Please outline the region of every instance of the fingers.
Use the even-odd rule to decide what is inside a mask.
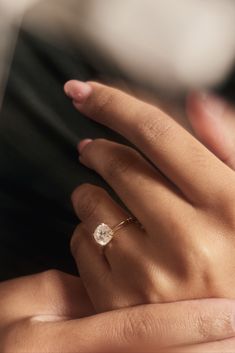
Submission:
[[[32,351],[65,352],[92,353],[121,352],[130,350],[135,353],[150,352],[162,352],[162,347],[171,346],[190,345],[226,339],[234,336],[234,301],[224,300],[216,300],[209,300],[182,302],[159,305],[147,305],[105,313],[83,319],[60,322],[48,323],[40,323],[33,321],[23,323],[21,328],[16,332],[12,331],[8,336],[8,340],[11,345],[9,351],[20,352],[19,345],[26,340]],[[15,343],[15,337],[19,337],[16,350]],[[20,351],[25,351],[25,347]]]
[[[113,229],[121,222],[131,217],[126,211],[125,211],[115,202],[111,198],[106,191],[99,187],[92,185],[86,184],[77,188],[73,194],[72,199],[75,211],[78,217],[83,223],[82,227],[84,226],[89,234],[86,238],[86,241],[96,243],[92,235],[98,226],[104,223]],[[101,240],[106,247],[107,251],[101,251],[106,254],[108,259],[112,253],[112,249],[114,246],[116,251],[120,247],[121,249],[123,243],[128,243],[132,237],[131,233],[135,232],[135,236],[134,239],[135,243],[141,242],[143,237],[142,231],[134,224],[130,224],[117,231],[113,236],[112,242],[108,236],[107,242],[102,238]],[[72,248],[77,248],[80,239],[78,234],[75,233],[72,239]],[[97,249],[99,248],[98,244],[95,244]]]
[[[173,182],[177,185],[188,198],[194,201],[206,199],[205,195],[211,194],[215,186],[221,187],[221,182],[222,174],[220,162],[201,144],[167,115],[155,107],[140,101],[118,90],[96,83],[87,84],[92,88],[91,92],[82,99],[82,91],[87,85],[72,81],[65,85],[65,91],[75,99],[80,92],[80,99],[74,104],[82,113],[96,121],[105,125],[121,134],[133,143]]]
[[[101,340],[100,344],[93,342],[93,347],[107,348],[111,346],[124,347],[128,344],[137,346],[141,344],[140,352],[143,352],[143,347],[149,348],[174,345],[200,343],[214,341],[227,338],[234,336],[234,303],[226,300],[206,300],[202,301],[175,303],[160,305],[148,305],[137,308],[131,308],[120,311],[102,314],[96,317],[92,317],[83,319],[78,323],[77,330],[81,338],[87,335],[92,340],[92,334],[96,333],[96,337],[100,336]],[[76,322],[68,324],[71,329],[76,327]],[[66,325],[66,332],[71,332]],[[151,347],[148,346],[151,341]]]
[[[146,230],[152,229],[153,223],[156,224],[156,221],[165,228],[169,226],[169,211],[173,213],[176,220],[183,210],[186,214],[191,211],[191,207],[182,196],[180,192],[156,170],[135,151],[129,147],[105,140],[95,140],[84,147],[80,152],[81,153],[80,160],[84,165],[94,170],[103,177],[106,181],[115,191],[119,197],[132,213],[140,222]],[[153,214],[153,208],[155,211]]]
[[[115,226],[123,220],[131,216],[125,211],[115,202],[111,198],[107,192],[103,189],[94,185],[86,184],[81,185],[72,193],[72,202],[76,213],[78,217],[83,223],[83,224],[91,236],[95,232],[96,227],[102,223],[106,224],[113,228]]]
[[[235,142],[234,138],[235,132],[235,126],[230,123],[234,121],[235,113],[226,103],[223,99],[208,93],[198,93],[196,92],[189,95],[187,102],[187,111],[190,122],[196,135],[204,145],[208,147],[216,156],[233,169],[235,169],[235,160],[234,156],[235,146]]]
[[[38,274],[5,282],[0,285],[0,302],[2,323],[7,323],[3,320],[7,320],[10,322],[39,314],[42,315],[51,315],[71,317],[80,317],[88,315],[92,313],[94,309],[93,309],[80,279],[56,270],[52,270]],[[11,308],[11,312],[9,314],[9,308]]]
[[[76,262],[81,277],[87,290],[89,296],[94,304],[96,312],[102,311],[99,300],[93,300],[97,292],[103,292],[105,296],[106,288],[110,288],[110,270],[109,265],[105,257],[103,256],[102,251],[92,239],[92,235],[90,235],[81,223],[76,229],[73,235],[71,242],[71,247],[72,253]],[[102,304],[103,297],[101,302]]]
[[[124,305],[122,299],[124,295],[119,294],[121,289],[115,287],[117,280],[117,274],[121,274],[123,279],[130,262],[130,257],[134,261],[140,260],[145,241],[145,236],[139,226],[133,223],[128,224],[116,231],[111,239],[107,235],[107,245],[106,242],[106,237],[103,232],[100,237],[105,247],[103,248],[94,241],[93,234],[96,228],[104,222],[112,230],[119,224],[131,216],[117,205],[103,189],[90,185],[84,185],[75,191],[72,198],[74,207],[77,214],[83,223],[75,230],[71,243],[72,252],[75,258],[80,274],[83,279],[89,294],[97,311],[100,312],[117,308]],[[106,299],[104,301],[104,292]]]

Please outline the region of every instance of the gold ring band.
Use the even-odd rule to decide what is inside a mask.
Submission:
[[[93,234],[94,240],[101,246],[105,246],[110,243],[116,233],[124,227],[131,224],[136,224],[140,225],[137,219],[133,217],[130,217],[125,220],[122,221],[115,226],[113,227],[111,227],[104,223],[101,223],[95,230]]]

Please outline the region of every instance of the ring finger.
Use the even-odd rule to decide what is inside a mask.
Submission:
[[[87,264],[86,268],[90,271],[94,268],[94,259],[86,255],[88,254],[95,253],[96,261],[100,262],[104,262],[105,258],[110,266],[111,271],[119,268],[120,264],[120,257],[124,261],[130,257],[130,248],[132,254],[138,254],[143,247],[143,243],[146,239],[144,231],[133,222],[128,222],[113,234],[113,238],[110,238],[109,230],[103,234],[102,239],[103,245],[107,245],[102,249],[96,242],[93,236],[95,230],[103,224],[107,225],[112,230],[120,223],[130,218],[130,215],[114,202],[107,192],[102,189],[94,185],[84,184],[76,189],[72,197],[73,205],[78,218],[82,221],[82,225],[86,230],[88,232],[75,232],[72,241],[72,246],[78,265],[82,263],[82,265]],[[83,243],[83,247],[86,247],[86,250],[79,251],[80,244]],[[84,239],[80,240],[82,236]]]
[[[113,230],[118,224],[131,217],[117,205],[103,189],[90,185],[83,185],[76,190],[72,197],[73,202],[76,213],[83,223],[77,227],[74,233],[71,244],[72,252],[74,256],[81,276],[95,308],[98,312],[128,306],[129,302],[126,297],[120,290],[121,285],[119,279],[122,278],[125,283],[123,284],[128,294],[135,287],[129,281],[125,282],[125,274],[128,268],[132,268],[133,263],[137,265],[142,253],[147,238],[139,226],[127,222],[126,226],[122,225],[112,236],[111,240],[103,249],[97,244],[92,236],[96,228],[104,222]],[[105,234],[102,230],[102,239],[105,240]],[[139,296],[135,302],[138,303]],[[132,275],[132,280],[135,280]]]
[[[89,168],[94,170],[103,177],[106,182],[110,185],[135,217],[139,220],[150,235],[153,227],[157,222],[159,226],[165,229],[169,226],[169,215],[172,215],[176,221],[183,211],[185,215],[192,210],[192,206],[188,203],[177,189],[155,169],[137,152],[133,149],[129,147],[105,140],[95,140],[88,144],[80,150],[80,161]]]

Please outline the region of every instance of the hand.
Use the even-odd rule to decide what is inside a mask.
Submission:
[[[148,305],[87,317],[93,313],[93,309],[87,297],[81,282],[78,278],[56,271],[51,271],[6,282],[0,283],[0,352],[5,353],[47,352],[90,353],[144,352],[157,352],[159,347],[169,345],[173,341],[179,344],[186,342],[191,344],[207,342],[212,339],[219,340],[235,336],[234,320],[235,316],[235,301],[223,300],[210,300],[159,305]],[[174,325],[177,319],[178,325]],[[187,325],[187,332],[184,331]]]
[[[90,236],[98,224],[105,222],[113,226],[129,215],[102,190],[86,184],[76,190],[73,196],[74,207],[83,224],[78,227],[73,240],[72,247],[82,276],[96,310],[101,311],[148,302],[153,303],[207,297],[235,297],[235,287],[231,279],[233,275],[235,243],[234,232],[234,217],[235,177],[234,173],[188,133],[170,118],[156,108],[133,98],[117,90],[93,83],[87,85],[71,82],[66,88],[75,101],[75,106],[83,113],[96,121],[104,124],[118,132],[135,144],[157,168],[152,167],[140,154],[129,147],[103,140],[85,141],[80,144],[81,160],[83,164],[99,173],[113,188],[131,212],[143,226],[146,232],[133,225],[121,230],[101,254],[97,245],[92,242]],[[103,294],[106,299],[104,303]]]
[[[88,316],[94,312],[94,311],[81,282],[78,278],[56,271],[49,271],[40,274],[0,283],[0,351],[5,353],[32,352],[61,352],[78,351],[84,342],[83,335],[86,324],[84,320],[84,327],[77,318]],[[77,327],[77,336],[74,332]]]
[[[195,92],[189,95],[187,102],[187,114],[196,136],[206,146],[219,158],[226,164],[234,170],[235,170],[235,112],[234,108],[227,104],[222,98],[206,93]]]

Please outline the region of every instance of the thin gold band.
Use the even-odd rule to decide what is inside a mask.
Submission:
[[[96,228],[93,234],[94,239],[99,245],[104,246],[111,242],[114,237],[116,233],[124,227],[131,224],[136,224],[141,227],[143,227],[141,225],[136,218],[132,217],[127,218],[127,219],[122,221],[115,226],[111,227],[106,224],[102,223]]]
[[[124,220],[115,226],[116,227],[111,228],[113,232],[113,234],[114,234],[121,229],[126,226],[130,224],[139,224],[139,222],[137,221],[138,220],[132,217],[130,217],[128,218],[125,220]]]

